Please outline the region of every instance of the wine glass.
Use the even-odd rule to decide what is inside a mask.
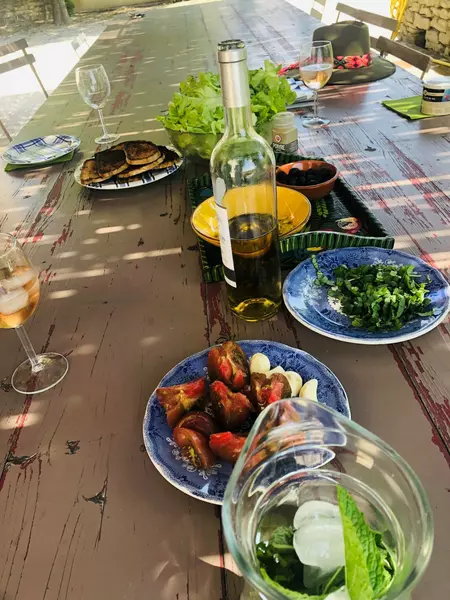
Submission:
[[[89,66],[76,68],[76,81],[79,92],[85,103],[98,111],[99,117],[103,130],[103,135],[95,139],[96,144],[110,144],[118,140],[120,136],[117,134],[109,134],[105,125],[102,111],[111,92],[110,83],[106,72],[103,65],[93,65]]]
[[[300,75],[305,85],[309,88],[314,91],[314,109],[313,116],[306,116],[302,118],[302,123],[304,127],[311,128],[318,128],[328,124],[329,120],[318,116],[317,108],[318,90],[325,86],[332,74],[334,62],[331,42],[325,41],[313,41],[313,42],[302,44],[300,52],[299,67]]]
[[[5,233],[0,233],[0,328],[15,329],[27,355],[28,359],[18,366],[13,374],[11,382],[14,389],[18,392],[26,394],[36,394],[47,390],[59,383],[68,371],[68,361],[63,355],[52,353],[46,353],[37,355],[23,326],[25,322],[36,310],[40,295],[40,285],[37,273],[21,248],[16,237]]]

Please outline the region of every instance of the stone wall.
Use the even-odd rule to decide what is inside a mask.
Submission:
[[[416,43],[420,37],[424,32],[425,38],[425,48],[436,52],[445,56],[450,56],[450,0],[409,0],[409,1],[399,33],[399,39],[407,42]]]
[[[25,23],[52,22],[53,20],[52,4],[51,0],[0,0],[0,24],[5,25]]]

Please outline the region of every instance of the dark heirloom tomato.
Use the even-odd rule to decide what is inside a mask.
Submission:
[[[238,391],[248,384],[249,380],[249,371],[248,362],[245,354],[237,343],[230,341],[220,346],[215,347],[211,349],[208,355],[208,373],[211,381],[220,380],[234,391]]]
[[[191,429],[203,435],[207,438],[209,438],[211,434],[218,432],[218,428],[213,418],[205,412],[197,411],[192,411],[181,418],[181,419],[178,423],[177,427]]]
[[[173,432],[173,436],[175,441],[180,448],[182,455],[192,463],[195,467],[203,469],[211,468],[215,464],[216,460],[208,444],[207,438],[196,431],[186,428],[176,427]]]
[[[267,405],[284,398],[291,398],[291,388],[288,379],[281,373],[274,373],[268,377],[265,374],[253,373],[251,377],[251,386],[254,405],[262,411]]]
[[[196,404],[201,398],[205,397],[207,393],[206,378],[202,377],[194,381],[165,388],[157,388],[156,395],[161,405],[165,410],[168,423],[171,428],[175,427],[180,418]]]
[[[247,419],[253,410],[252,404],[245,395],[239,392],[234,393],[221,381],[214,381],[210,387],[210,393],[211,403],[214,411],[224,428],[231,430],[239,429]]]
[[[222,460],[234,463],[236,462],[241,452],[246,440],[245,436],[228,432],[224,432],[211,435],[209,442],[209,445],[213,453]]]

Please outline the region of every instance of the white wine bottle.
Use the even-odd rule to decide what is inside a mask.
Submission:
[[[251,109],[245,44],[240,40],[226,40],[218,44],[218,59],[225,116],[225,133],[212,152],[210,163],[216,211],[218,219],[222,260],[230,307],[235,314],[248,321],[257,321],[272,317],[277,311],[281,303],[281,284],[275,174],[275,159],[271,147],[254,129]]]

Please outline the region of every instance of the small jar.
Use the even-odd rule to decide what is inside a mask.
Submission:
[[[450,78],[447,77],[441,80],[436,80],[424,82],[423,87],[423,95],[421,112],[428,115],[433,115],[437,116],[450,114]]]
[[[272,146],[274,151],[293,154],[298,152],[298,132],[295,123],[295,118],[294,114],[287,112],[282,112],[275,115],[272,122],[273,123],[272,136]]]

